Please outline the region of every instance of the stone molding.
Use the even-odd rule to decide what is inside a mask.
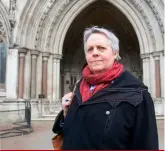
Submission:
[[[45,39],[46,41],[44,46],[44,50],[49,47],[51,43],[51,39],[53,35],[52,34],[54,28],[60,17],[61,17],[64,15],[64,11],[70,6],[71,6],[71,3],[75,3],[79,0],[65,0],[61,1],[57,0],[50,0],[45,3],[43,14],[41,14],[41,18],[38,22],[39,25],[37,30],[36,31],[36,35],[34,45],[35,48],[40,48],[40,43],[43,38],[43,35],[47,37]],[[144,10],[140,4],[139,1],[141,0],[126,0],[129,2],[127,3],[132,3],[142,16],[147,25],[148,30],[149,30],[152,41],[154,47],[156,47],[156,39],[153,30],[153,28],[150,22],[148,17],[144,11]],[[46,31],[43,31],[44,26],[45,28],[46,23],[45,21],[46,19],[52,11],[51,11],[53,8],[54,15],[50,22],[50,25]],[[145,3],[149,3],[148,6],[150,3],[150,7],[153,6],[153,2],[149,0]],[[157,13],[155,12],[158,12],[154,10],[156,16]],[[55,9],[55,7],[58,7],[58,9]],[[158,16],[157,19],[159,19]]]
[[[16,15],[15,17],[16,11],[16,0],[10,0],[9,5],[9,15],[10,29],[10,40],[9,38],[10,42],[9,40],[10,44],[10,47],[14,47],[14,29],[16,25]]]
[[[154,98],[153,97],[154,103],[160,103],[165,99],[162,97],[158,98]]]
[[[16,8],[16,0],[10,0],[9,11],[9,16],[11,20],[15,20],[15,16]]]
[[[1,42],[5,42],[7,37],[4,26],[0,18],[0,33],[1,31],[0,38],[0,42],[3,41]]]
[[[31,54],[31,55],[35,55],[38,56],[40,52],[38,51],[40,50],[30,50]]]
[[[160,57],[162,53],[163,56],[164,50],[161,51],[158,51],[152,52],[153,57],[155,58],[156,57]]]
[[[49,13],[52,8],[54,4],[55,2],[56,4],[56,0],[50,0],[50,2],[44,7],[46,8],[39,22],[39,26],[38,27],[36,36],[35,41],[35,48],[38,47],[40,39],[41,36],[42,38],[41,32],[42,34],[42,30],[44,26],[44,23],[46,22],[44,22]]]
[[[62,12],[66,9],[64,8],[68,6],[70,2],[74,1],[76,0],[64,0],[63,4],[61,6],[57,12],[54,16],[53,21],[50,28],[48,32],[48,35],[46,41],[46,48],[50,47],[49,46],[51,35],[54,27],[56,23],[57,20],[58,22],[58,20],[62,14]]]
[[[152,38],[152,42],[155,48],[156,42],[156,41],[152,26],[150,23],[149,19],[145,12],[144,13],[144,9],[140,6],[139,0],[129,0],[129,2],[130,2],[135,6],[142,16],[147,25],[147,27],[150,32],[151,38]]]
[[[165,51],[163,50],[162,49],[163,57],[165,55]]]
[[[45,57],[49,57],[50,56],[50,52],[42,52],[42,56]]]
[[[29,49],[25,47],[20,47],[19,49],[18,47],[18,52],[21,53],[27,53],[27,52]]]
[[[5,33],[5,37],[6,38],[5,41],[6,39],[5,43],[6,41],[9,45],[10,37],[10,27],[11,29],[10,24],[8,13],[7,10],[1,0],[0,2],[0,15],[1,13],[0,18],[0,22],[2,23]]]
[[[22,52],[20,53],[19,54],[20,59],[21,57],[25,57],[26,53]]]
[[[60,59],[58,60],[62,59],[62,55],[60,54],[53,54],[52,53],[53,59]]]
[[[161,30],[162,35],[164,38],[163,34],[164,36],[164,26],[162,21],[160,17],[160,13],[159,15],[158,11],[154,5],[152,1],[153,0],[146,0],[146,1],[150,7],[156,19],[157,20]]]
[[[150,58],[150,54],[148,53],[143,54],[139,55],[141,56],[141,59],[149,59]]]

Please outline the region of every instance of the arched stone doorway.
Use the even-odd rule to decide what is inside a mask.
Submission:
[[[164,63],[164,48],[163,37],[164,33],[163,14],[164,6],[162,1],[140,0],[92,0],[68,0],[58,1],[54,0],[48,1],[38,1],[32,0],[25,4],[24,10],[21,15],[19,24],[17,27],[18,33],[16,38],[16,42],[25,52],[18,50],[18,55],[23,56],[24,54],[26,62],[21,64],[19,64],[25,68],[21,71],[26,75],[22,79],[24,82],[24,92],[22,92],[22,98],[32,98],[30,92],[34,92],[34,99],[45,90],[47,99],[51,100],[56,103],[61,100],[61,94],[70,91],[69,86],[70,82],[74,83],[80,76],[80,71],[84,61],[82,43],[82,34],[85,28],[94,25],[99,25],[110,29],[120,38],[120,54],[123,60],[122,61],[126,68],[131,71],[147,85],[152,96],[160,109],[156,109],[158,114],[162,114],[162,102],[164,102],[164,68],[161,67]],[[65,86],[67,90],[63,90]],[[142,67],[143,65],[143,75],[142,72]],[[18,87],[15,84],[15,89]],[[30,82],[32,83],[30,87]]]
[[[72,90],[74,84],[77,80],[81,78],[81,70],[83,65],[85,61],[83,46],[83,33],[84,29],[93,25],[107,28],[112,31],[116,34],[120,41],[120,54],[121,58],[122,58],[120,62],[124,65],[125,69],[131,71],[138,79],[142,80],[142,66],[140,56],[140,50],[138,40],[135,32],[130,22],[126,17],[120,10],[110,3],[106,1],[96,1],[87,7],[79,13],[70,26],[65,37],[63,48],[63,58],[61,61],[61,84],[62,88],[61,93],[62,95]]]

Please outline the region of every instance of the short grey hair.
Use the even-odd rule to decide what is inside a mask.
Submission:
[[[84,41],[84,50],[86,54],[87,48],[86,44],[88,39],[90,36],[91,35],[94,33],[99,33],[103,34],[107,37],[110,42],[112,50],[115,51],[119,51],[119,39],[114,35],[116,34],[114,34],[110,31],[104,28],[100,28],[97,26],[92,26],[94,27],[87,28],[84,32],[83,43]],[[120,60],[121,58],[119,55],[119,53],[116,59],[116,60]]]

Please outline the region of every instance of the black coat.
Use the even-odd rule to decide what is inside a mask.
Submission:
[[[59,133],[63,132],[64,136],[63,149],[74,149],[78,150],[85,149],[104,149],[108,150],[127,149],[137,150],[140,149],[154,149],[154,150],[158,149],[158,138],[156,121],[153,101],[148,91],[146,86],[141,82],[135,78],[132,74],[125,70],[122,74],[107,87],[101,90],[92,96],[89,100],[82,104],[79,88],[80,83],[78,83],[72,103],[69,109],[66,117],[64,121],[64,128],[60,127],[59,121],[63,118],[61,117],[57,119],[53,127],[53,133]]]

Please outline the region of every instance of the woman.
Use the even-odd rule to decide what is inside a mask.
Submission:
[[[123,66],[116,61],[120,59],[119,54],[119,40],[113,33],[103,28],[93,27],[85,30],[84,35],[84,48],[87,65],[82,72],[82,79],[77,84],[74,93],[66,94],[62,99],[63,114],[56,121],[53,128],[53,133],[63,133],[64,135],[62,149],[74,149],[78,150],[83,149],[113,149],[138,149],[158,149],[158,138],[155,114],[153,102],[151,97],[145,85],[137,79],[128,71],[124,71]]]

